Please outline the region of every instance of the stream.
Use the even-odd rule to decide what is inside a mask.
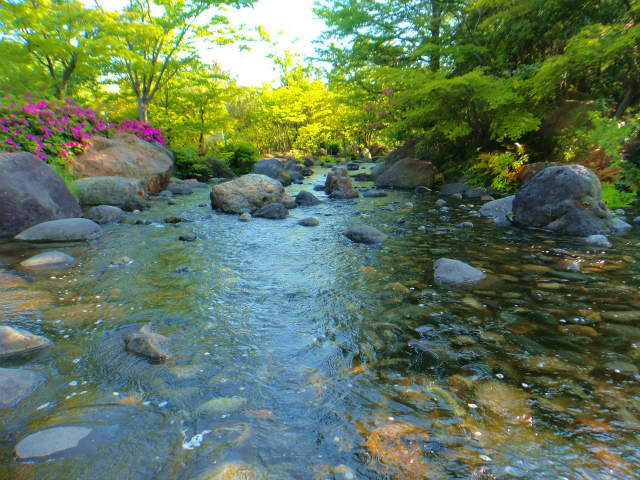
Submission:
[[[32,358],[0,363],[1,367],[24,367],[44,372],[48,381],[14,409],[0,411],[0,480],[110,480],[255,479],[621,479],[640,478],[640,295],[639,230],[611,239],[612,249],[587,246],[582,240],[535,231],[494,228],[489,220],[469,215],[481,205],[449,199],[447,213],[436,209],[437,194],[388,191],[388,196],[354,201],[328,200],[323,192],[313,192],[325,203],[291,210],[289,219],[277,221],[256,218],[248,223],[211,210],[208,189],[196,189],[193,195],[153,201],[150,209],[129,217],[151,222],[104,226],[104,236],[90,243],[52,246],[78,258],[78,264],[58,271],[20,271],[19,261],[53,247],[11,243],[0,244],[0,271],[14,272],[28,282],[23,288],[0,290],[0,320],[50,338],[56,344]],[[54,426],[87,426],[95,431],[92,440],[42,461],[18,461],[13,454],[16,444],[27,435]],[[159,365],[125,351],[121,331],[146,324],[170,339],[171,360]],[[488,272],[491,280],[470,288],[452,288],[433,283],[433,262],[442,257],[456,258]],[[382,246],[358,245],[342,235],[354,224],[372,225],[390,236]],[[317,168],[305,184],[286,188],[290,195],[324,182],[328,169]],[[319,218],[320,225],[309,229],[296,223],[309,215]],[[182,242],[177,238],[188,231],[198,234],[196,242]],[[162,220],[177,215],[185,220],[175,226]],[[375,190],[370,182],[354,182],[361,189]],[[112,265],[126,255],[133,262]]]

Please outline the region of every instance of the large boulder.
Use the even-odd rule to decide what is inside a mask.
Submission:
[[[81,216],[82,212],[77,200],[71,193],[59,175],[51,168],[31,153],[0,153],[0,237],[11,237],[32,226],[50,220]]]
[[[290,173],[285,168],[285,166],[279,159],[273,158],[261,160],[254,164],[251,172],[255,174],[265,175],[277,180],[285,186],[292,184],[292,179]]]
[[[145,191],[141,181],[134,178],[128,178],[116,176],[109,176],[107,177],[94,177],[81,179],[74,182],[74,186],[81,205],[88,207],[103,205],[108,205],[115,206],[128,211],[147,208],[148,204],[145,198]]]
[[[126,133],[120,133],[110,138],[98,137],[92,137],[92,146],[84,153],[76,158],[71,165],[71,172],[78,177],[93,177],[116,176],[140,179],[146,192],[151,193],[157,193],[163,190],[168,184],[173,171],[173,161],[168,151],[160,146],[141,140],[137,136]]]
[[[419,186],[424,186],[429,187],[433,185],[438,171],[436,167],[430,162],[420,160],[413,158],[406,158],[396,162],[381,173],[376,179],[375,183],[377,187],[382,187],[404,189],[414,189]]]
[[[279,181],[264,175],[256,174],[248,174],[222,184],[216,185],[212,187],[211,198],[212,208],[220,210],[226,213],[232,213],[237,214],[247,212],[252,213],[270,203],[280,202],[284,199],[285,195],[284,187]]]
[[[337,167],[328,173],[325,185],[325,192],[333,198],[344,199],[355,198],[359,198],[359,192],[354,189],[352,182],[347,170],[341,167]]]
[[[71,218],[44,222],[34,226],[13,237],[17,240],[40,243],[85,241],[97,238],[102,235],[102,229],[98,224],[88,219],[82,218]]]
[[[286,206],[282,203],[272,203],[267,205],[266,205],[255,212],[253,216],[267,219],[278,220],[286,218],[288,215],[288,210]]]
[[[0,326],[0,360],[10,359],[18,357],[23,357],[38,352],[51,346],[52,342],[48,339],[42,336],[37,335],[22,329],[6,326]]]
[[[312,206],[320,204],[321,202],[317,197],[310,192],[305,190],[301,190],[295,198],[296,203],[301,206]]]
[[[551,166],[537,174],[522,187],[516,195],[513,203],[514,221],[521,226],[542,228],[561,234],[580,236],[609,233],[614,229],[613,221],[602,200],[600,182],[595,174],[582,165]]]

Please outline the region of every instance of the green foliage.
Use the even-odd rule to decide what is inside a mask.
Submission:
[[[200,156],[195,149],[186,147],[172,150],[176,157],[176,164],[175,175],[180,178],[193,178],[205,182],[220,175],[220,170],[218,162],[222,161],[213,156]],[[234,152],[227,152],[227,157],[231,156]]]
[[[602,183],[602,199],[610,209],[623,208],[629,207],[637,201],[637,195],[634,193],[621,190],[617,188],[615,184],[609,183]]]
[[[528,157],[524,152],[522,148],[516,148],[515,152],[510,151],[501,153],[497,152],[483,153],[471,164],[465,179],[469,184],[477,186],[489,186],[502,193],[515,193],[518,188],[517,175],[522,168],[528,161]]]
[[[250,172],[253,166],[260,158],[260,153],[257,147],[252,143],[245,141],[237,141],[227,145],[216,152],[219,158],[223,161],[229,164],[233,171],[237,174],[245,174]]]

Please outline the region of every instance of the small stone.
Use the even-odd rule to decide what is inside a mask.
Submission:
[[[128,256],[124,256],[112,261],[111,264],[113,266],[126,266],[131,264],[135,261]]]
[[[474,228],[474,224],[471,222],[470,222],[466,221],[468,222],[463,222],[458,225],[459,228],[466,228],[470,229]]]
[[[93,221],[99,224],[107,224],[120,221],[124,218],[125,214],[121,208],[115,206],[105,205],[101,205],[90,208],[85,214],[84,217]]]
[[[452,194],[451,197],[452,198],[456,200],[461,200],[463,199],[463,195],[460,193],[454,193],[456,194]]]
[[[387,240],[388,236],[387,235],[372,227],[368,226],[358,226],[352,228],[345,232],[345,236],[355,243],[372,244],[377,244],[382,243]]]
[[[178,203],[174,200],[170,200],[172,199],[168,200],[167,204],[170,205],[175,205]]]
[[[197,235],[194,233],[185,233],[187,234],[180,235],[179,238],[180,241],[188,242],[192,242],[197,240]]]
[[[312,206],[320,204],[321,202],[317,197],[310,192],[304,190],[299,192],[295,199],[298,205],[303,206]]]
[[[625,215],[625,210],[621,208],[613,211],[614,214],[618,216]]]
[[[170,183],[167,188],[168,191],[175,195],[191,195],[193,192],[191,185],[184,183]]]
[[[239,221],[244,222],[249,222],[252,220],[252,216],[250,213],[246,212],[244,213],[242,213],[238,218]]]
[[[632,221],[633,224],[636,225],[640,225],[640,216],[636,216]]]
[[[284,196],[281,202],[289,211],[298,207],[298,204],[294,198],[288,195]]]
[[[628,232],[632,227],[632,226],[620,218],[613,218],[613,228],[614,234],[618,235],[622,235]]]
[[[412,202],[406,202],[404,205],[405,208],[413,208],[414,206]]]
[[[460,284],[467,283],[475,283],[487,277],[485,273],[465,263],[454,259],[442,258],[437,260],[434,266],[434,273],[435,281],[439,283],[456,283]]]
[[[164,222],[168,224],[175,224],[180,223],[184,220],[180,217],[168,217],[164,219]]]
[[[21,262],[20,265],[25,268],[43,268],[64,265],[69,265],[75,263],[75,258],[65,253],[58,251],[49,251],[31,257]]]
[[[638,369],[635,365],[630,363],[622,361],[613,361],[604,364],[603,369],[605,373],[613,377],[624,378],[632,378],[639,374]]]
[[[21,369],[0,368],[0,409],[12,408],[16,406],[23,400],[29,396],[45,381],[45,377],[41,374],[33,370]]]
[[[128,351],[142,356],[148,358],[151,362],[156,363],[164,362],[170,358],[170,354],[164,349],[165,345],[169,342],[168,338],[152,331],[149,325],[144,325],[136,332],[127,335],[125,342]]]
[[[574,272],[578,272],[581,270],[581,266],[580,262],[574,261],[567,266],[567,271]]]
[[[197,412],[211,415],[225,413],[230,413],[239,409],[245,405],[247,400],[245,398],[238,396],[234,396],[230,397],[221,397],[212,399],[204,403],[198,407]]]
[[[476,341],[473,337],[469,336],[466,336],[462,335],[464,336],[460,336],[454,337],[451,341],[452,345],[460,347],[473,345],[477,342]]]
[[[415,188],[414,193],[418,195],[423,195],[428,193],[432,190],[425,186],[419,186]]]
[[[585,241],[589,244],[595,246],[608,248],[612,246],[608,239],[605,235],[599,234],[596,234],[586,237]]]
[[[7,326],[0,326],[0,359],[6,359],[23,356],[37,352],[51,346],[52,342],[48,339],[42,336],[36,335],[24,330]]]
[[[439,199],[435,202],[436,206],[441,207],[447,204],[446,200],[442,199]]]
[[[311,227],[318,226],[320,223],[318,219],[314,217],[310,217],[303,219],[298,222],[299,225],[307,227]]]
[[[91,434],[93,430],[87,427],[66,426],[51,428],[37,432],[28,436],[19,442],[15,448],[15,453],[16,457],[22,460],[41,458],[47,457],[77,447],[81,441]]]
[[[448,206],[442,206],[440,209],[440,210],[442,213],[446,213],[450,210]]]
[[[343,464],[340,464],[333,469],[333,472],[337,480],[356,480],[356,476],[353,470],[349,467]]]

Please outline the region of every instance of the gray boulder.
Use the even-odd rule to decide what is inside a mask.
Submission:
[[[0,360],[29,355],[42,350],[52,345],[50,340],[42,336],[36,335],[24,330],[7,326],[0,326]]]
[[[317,197],[310,192],[304,190],[299,192],[295,199],[296,203],[301,206],[313,206],[322,203]]]
[[[60,176],[50,167],[31,153],[0,153],[0,237],[11,237],[32,226],[46,221],[81,216],[82,212],[77,200],[71,193]]]
[[[577,236],[586,236],[594,234],[607,234],[614,230],[613,221],[602,200],[600,182],[593,172],[581,165],[551,166],[538,173],[521,188],[516,195],[513,203],[514,221],[521,226],[543,228],[556,233]]]
[[[34,226],[26,230],[15,236],[16,240],[45,243],[52,242],[64,242],[85,241],[97,238],[102,235],[102,230],[100,226],[93,221],[83,218],[71,218],[69,219],[55,220],[42,223]]]
[[[73,183],[81,205],[89,207],[93,206],[106,205],[116,206],[128,211],[132,211],[136,209],[141,210],[148,207],[142,182],[134,178],[112,176],[110,177],[93,177],[81,179]]]
[[[357,226],[349,229],[345,234],[345,236],[355,243],[372,244],[377,244],[382,243],[387,240],[388,236],[375,228],[368,226]]]
[[[294,198],[288,195],[285,195],[281,202],[288,210],[292,210],[293,209],[298,208],[298,204]]]
[[[331,198],[344,199],[358,198],[360,194],[354,188],[350,177],[347,170],[341,167],[339,167],[332,169],[327,176],[324,190]]]
[[[486,274],[480,270],[473,267],[461,261],[447,258],[441,258],[435,262],[434,269],[434,278],[437,283],[444,283],[461,284],[474,283],[486,278]]]
[[[167,191],[168,191],[175,195],[189,195],[193,194],[193,190],[191,185],[186,183],[179,183],[173,182],[175,183],[170,183],[167,187]]]
[[[45,376],[33,370],[23,369],[0,368],[0,409],[12,408],[16,406],[23,400],[35,392],[40,385],[45,381]]]
[[[252,173],[255,174],[265,175],[277,180],[285,186],[287,186],[291,184],[293,180],[289,172],[285,168],[284,164],[279,160],[275,158],[261,160],[255,163],[252,169]]]
[[[513,203],[516,196],[512,195],[503,198],[487,202],[479,210],[480,214],[488,218],[496,219],[504,217],[510,217],[513,212]]]
[[[627,233],[632,227],[630,224],[619,218],[613,218],[613,233],[617,235],[622,235]]]
[[[414,158],[405,158],[396,162],[392,165],[384,170],[375,180],[375,185],[380,188],[414,189],[419,186],[423,186],[430,187],[434,184],[435,176],[438,172],[437,168],[431,162],[419,160]]]
[[[596,246],[608,248],[612,246],[606,235],[598,234],[587,236],[585,240],[588,244]]]
[[[286,218],[288,215],[288,210],[286,206],[282,203],[272,203],[267,205],[266,205],[258,210],[253,214],[254,217],[265,218],[275,220],[280,220]]]
[[[107,224],[117,222],[121,220],[125,217],[124,211],[118,207],[107,205],[100,205],[91,208],[85,213],[84,217],[99,224]]]
[[[448,184],[445,184],[441,186],[438,192],[440,196],[451,196],[459,194],[464,195],[464,193],[472,188],[472,187],[464,183],[452,183]]]
[[[45,268],[71,264],[75,263],[75,258],[65,253],[58,251],[49,251],[31,257],[21,262],[20,265],[25,268]]]
[[[239,214],[247,212],[252,213],[270,203],[279,202],[283,200],[285,193],[283,186],[280,182],[265,175],[249,174],[212,187],[211,198],[212,208],[220,210],[226,213],[230,213]]]
[[[170,359],[170,354],[165,348],[169,341],[167,337],[152,331],[150,325],[144,325],[137,331],[126,336],[125,341],[127,350],[131,352],[147,358],[154,363],[160,363]]]

